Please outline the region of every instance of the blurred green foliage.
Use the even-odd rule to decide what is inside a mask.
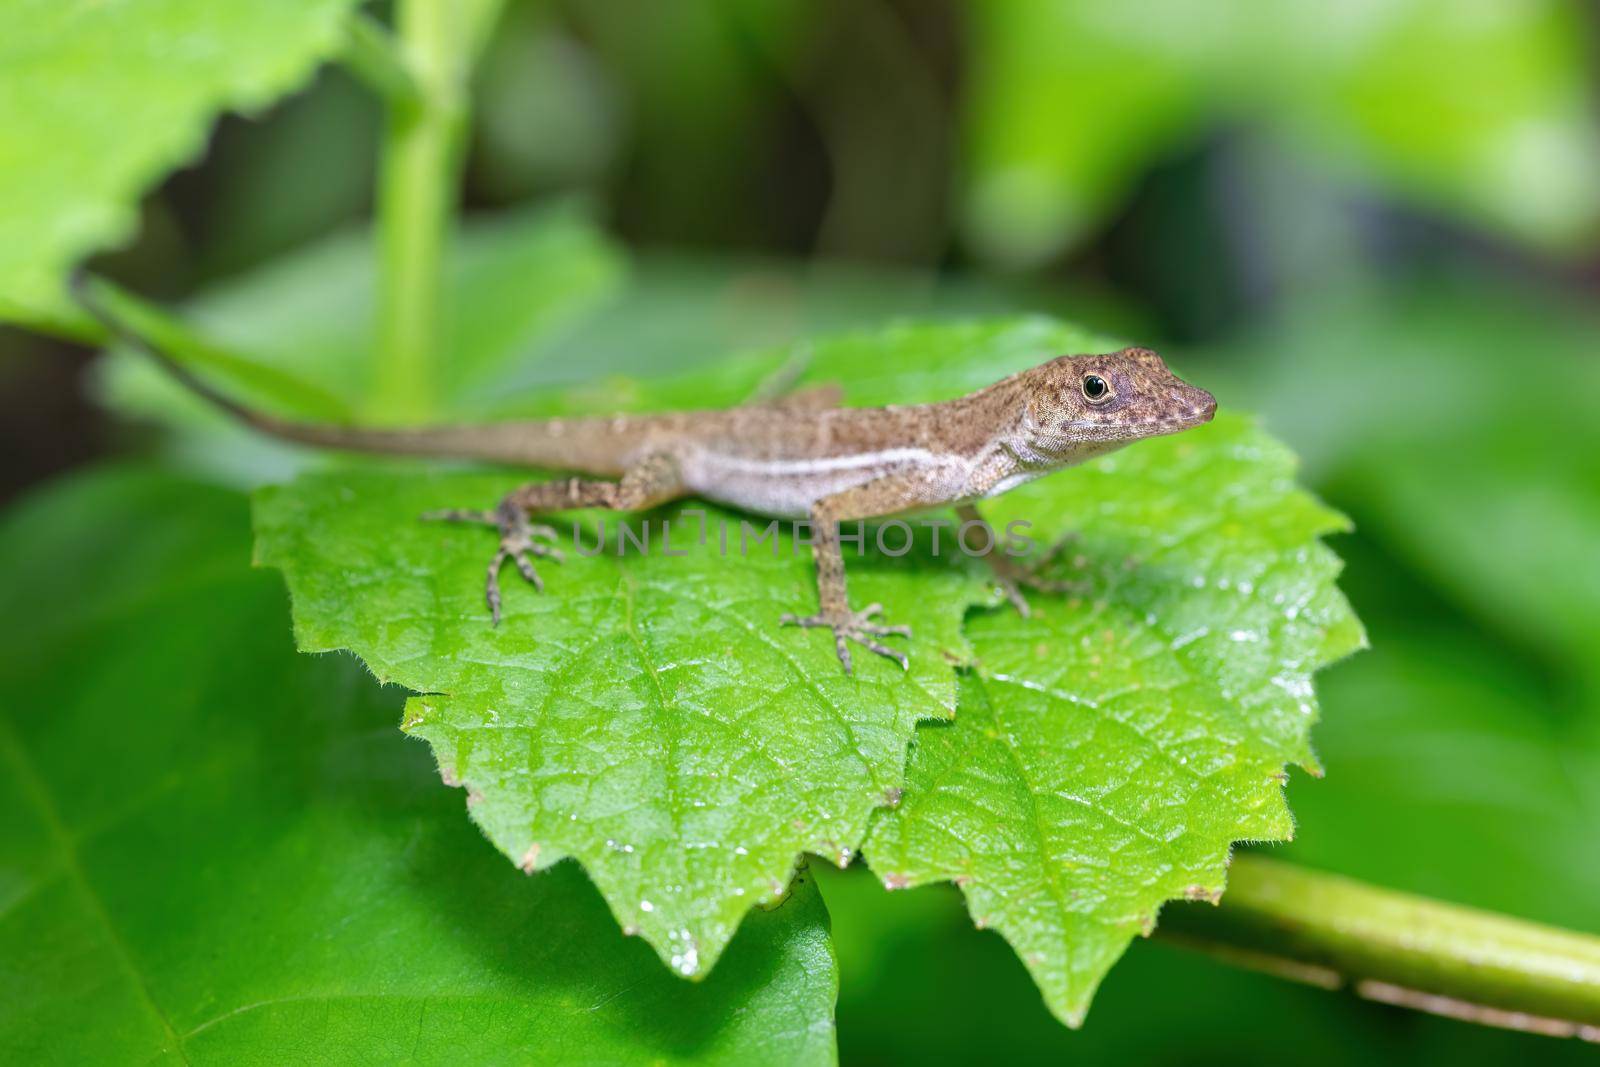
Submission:
[[[1371,281],[1328,285],[1300,293],[1281,318],[1230,344],[1226,359],[1237,399],[1267,412],[1273,425],[1293,431],[1317,480],[1354,507],[1367,532],[1484,627],[1600,697],[1600,572],[1593,548],[1600,540],[1600,364],[1596,356],[1600,317],[1579,300],[1479,271],[1434,271],[1378,289]]]
[[[0,249],[0,319],[64,324],[74,317],[60,290],[63,277],[82,258],[134,236],[137,198],[168,171],[198,153],[217,111],[262,109],[306,78],[342,44],[342,20],[356,0],[299,0],[278,4],[217,4],[204,0],[149,0],[113,5],[54,0],[23,0],[6,11],[7,31],[0,46]]]
[[[991,931],[975,931],[956,891],[945,885],[889,894],[861,869],[840,872],[813,867],[827,902],[842,973],[838,1021],[841,1062],[849,1064],[956,1062],[1040,1063],[1045,1062],[1134,1063],[1170,1067],[1269,1067],[1286,1061],[1314,1065],[1450,1063],[1578,1065],[1594,1061],[1591,1046],[1474,1027],[1391,1008],[1223,965],[1164,943],[1137,940],[1105,981],[1082,1030],[1065,1032],[1036,999],[1037,990],[1007,944]],[[1202,903],[1168,907],[1212,907]]]
[[[1600,214],[1600,143],[1585,66],[1582,22],[1575,6],[1555,0],[1402,0],[1351,3],[1220,1],[1200,7],[1171,0],[973,0],[974,83],[968,119],[972,172],[966,207],[967,233],[981,254],[1003,265],[1035,265],[1085,237],[1108,211],[1116,211],[1146,168],[1222,123],[1259,127],[1352,184],[1367,184],[1549,248],[1572,250],[1592,241]]]

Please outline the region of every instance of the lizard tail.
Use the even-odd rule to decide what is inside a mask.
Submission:
[[[82,307],[109,331],[112,337],[143,353],[188,390],[245,425],[265,435],[288,442],[338,450],[387,455],[407,455],[574,468],[602,474],[611,465],[599,457],[588,463],[583,455],[588,419],[559,420],[473,425],[444,425],[409,428],[369,428],[283,418],[252,408],[212,386],[178,360],[132,328],[95,296],[86,272],[79,271],[70,284]],[[571,439],[558,448],[554,439],[565,431]]]

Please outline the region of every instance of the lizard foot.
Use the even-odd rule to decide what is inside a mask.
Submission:
[[[897,662],[905,670],[910,665],[907,656],[878,642],[875,638],[889,635],[911,637],[910,627],[903,625],[888,626],[868,621],[882,612],[881,604],[874,603],[859,611],[823,612],[808,617],[785,613],[780,620],[780,625],[792,625],[804,628],[825,627],[833,632],[837,654],[847,675],[852,673],[852,661],[847,642],[854,641],[873,652]]]
[[[1053,543],[1039,559],[1027,565],[1018,564],[1010,557],[991,553],[988,558],[996,584],[1023,618],[1031,617],[1031,609],[1021,590],[1025,588],[1049,594],[1070,594],[1083,595],[1089,588],[1088,582],[1052,579],[1043,577],[1040,572],[1047,567],[1069,546],[1076,542],[1077,534],[1067,534]]]
[[[498,574],[507,559],[514,562],[522,576],[539,592],[543,592],[543,585],[530,557],[548,558],[557,563],[565,562],[563,553],[553,545],[540,542],[538,537],[553,541],[559,536],[552,526],[531,522],[527,510],[507,499],[493,511],[450,509],[425,513],[421,518],[425,521],[441,521],[495,526],[500,534],[499,547],[487,569],[485,596],[494,625],[498,625],[501,615],[501,596]]]

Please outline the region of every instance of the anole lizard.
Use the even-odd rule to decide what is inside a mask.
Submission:
[[[837,392],[823,388],[725,410],[375,430],[287,420],[248,408],[196,378],[187,368],[135,335],[84,293],[86,304],[113,332],[145,350],[194,391],[262,433],[293,442],[348,451],[478,460],[578,472],[585,476],[530,482],[510,492],[494,510],[449,510],[423,517],[495,526],[500,543],[488,570],[485,595],[495,624],[500,616],[499,570],[509,559],[537,590],[543,587],[530,556],[561,561],[553,529],[533,522],[534,514],[581,507],[636,511],[690,495],[768,516],[810,520],[821,610],[811,615],[783,615],[780,624],[829,628],[846,674],[851,671],[850,641],[906,666],[908,657],[877,640],[888,635],[909,636],[909,627],[875,623],[881,605],[850,608],[837,523],[953,504],[963,521],[982,521],[974,504],[1051,472],[1084,462],[1143,438],[1174,433],[1209,421],[1216,409],[1212,394],[1178,380],[1153,351],[1135,347],[1100,355],[1060,356],[966,396],[934,404],[859,408],[839,407]],[[1051,587],[998,551],[989,553],[996,578],[1018,609],[1027,614],[1018,586]]]

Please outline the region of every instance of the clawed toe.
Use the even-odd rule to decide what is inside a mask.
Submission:
[[[543,592],[543,584],[531,561],[526,553],[516,553],[513,559],[521,575],[534,587],[537,592]]]
[[[911,634],[910,626],[904,625],[884,625],[869,623],[864,621],[875,617],[882,613],[882,605],[875,602],[853,615],[856,626],[862,632],[879,636],[888,635],[897,635],[909,638]]]
[[[1022,618],[1026,619],[1031,617],[1031,609],[1027,599],[1023,596],[1018,582],[1014,577],[999,573],[994,576],[998,587]]]

